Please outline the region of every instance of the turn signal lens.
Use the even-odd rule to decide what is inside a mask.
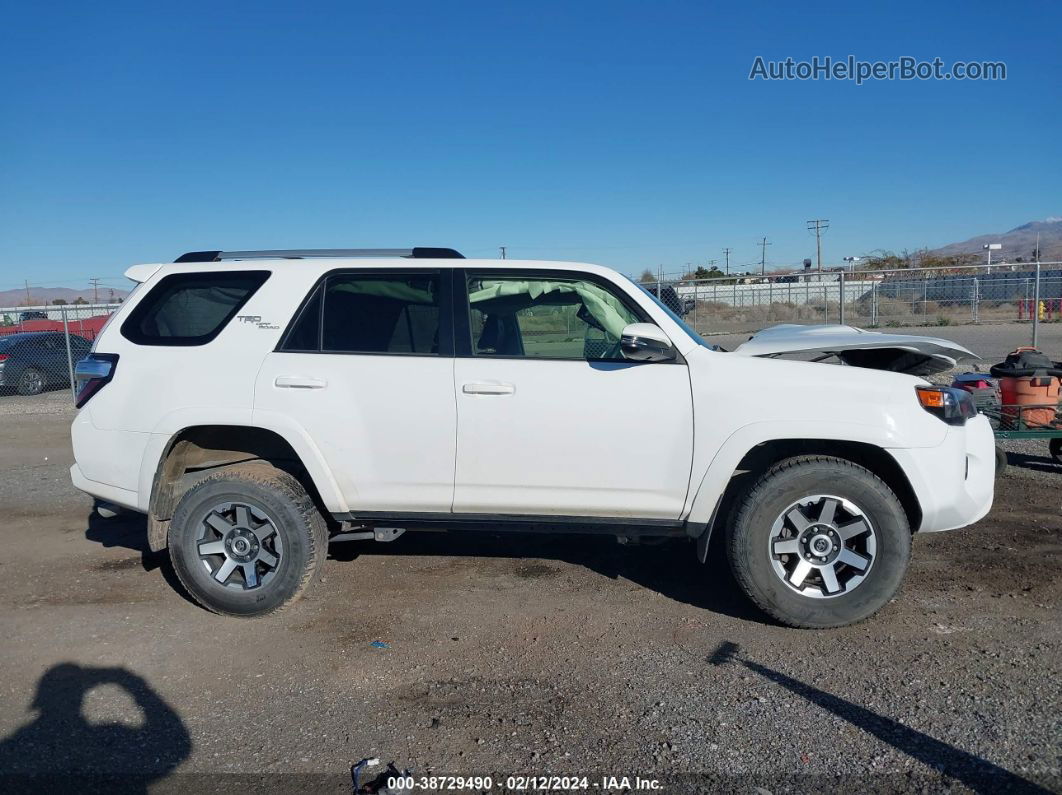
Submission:
[[[920,401],[923,407],[928,409],[941,408],[945,407],[945,396],[943,392],[935,389],[917,388],[917,393]]]
[[[915,391],[920,404],[927,411],[933,414],[946,423],[952,425],[963,425],[966,420],[976,416],[977,411],[971,394],[963,390],[947,387],[938,387],[918,386]]]

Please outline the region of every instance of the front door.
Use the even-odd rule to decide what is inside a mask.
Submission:
[[[635,363],[624,360],[619,351],[620,330],[628,323],[650,320],[627,297],[606,282],[576,274],[506,271],[499,273],[470,271],[466,278],[468,323],[456,322],[458,354],[454,371],[458,418],[454,513],[471,513],[678,519],[686,498],[692,462],[692,397],[687,367],[682,363]]]

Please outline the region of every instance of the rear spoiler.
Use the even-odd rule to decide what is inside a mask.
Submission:
[[[127,269],[124,274],[126,278],[138,283],[143,283],[147,281],[164,266],[161,264],[142,264],[138,265],[134,265]]]

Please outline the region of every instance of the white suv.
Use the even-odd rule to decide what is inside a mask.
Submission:
[[[330,540],[390,540],[406,530],[467,529],[609,534],[631,542],[650,535],[689,538],[703,561],[713,530],[723,532],[736,581],[757,605],[781,622],[800,627],[834,627],[866,618],[896,594],[908,563],[912,533],[958,528],[980,519],[991,506],[994,469],[993,433],[965,394],[895,372],[742,356],[711,347],[639,285],[605,266],[556,262],[467,260],[448,248],[359,251],[196,252],[171,264],[135,265],[126,275],[140,283],[97,339],[92,355],[77,366],[80,411],[73,425],[74,485],[104,502],[147,513],[150,548],[168,548],[176,571],[191,594],[209,609],[229,615],[256,617],[298,598],[318,572]]]

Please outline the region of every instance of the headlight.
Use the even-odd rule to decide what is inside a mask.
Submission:
[[[950,425],[963,425],[967,419],[975,417],[977,412],[972,395],[964,390],[948,387],[938,387],[918,386],[916,392],[919,402],[924,409]]]

